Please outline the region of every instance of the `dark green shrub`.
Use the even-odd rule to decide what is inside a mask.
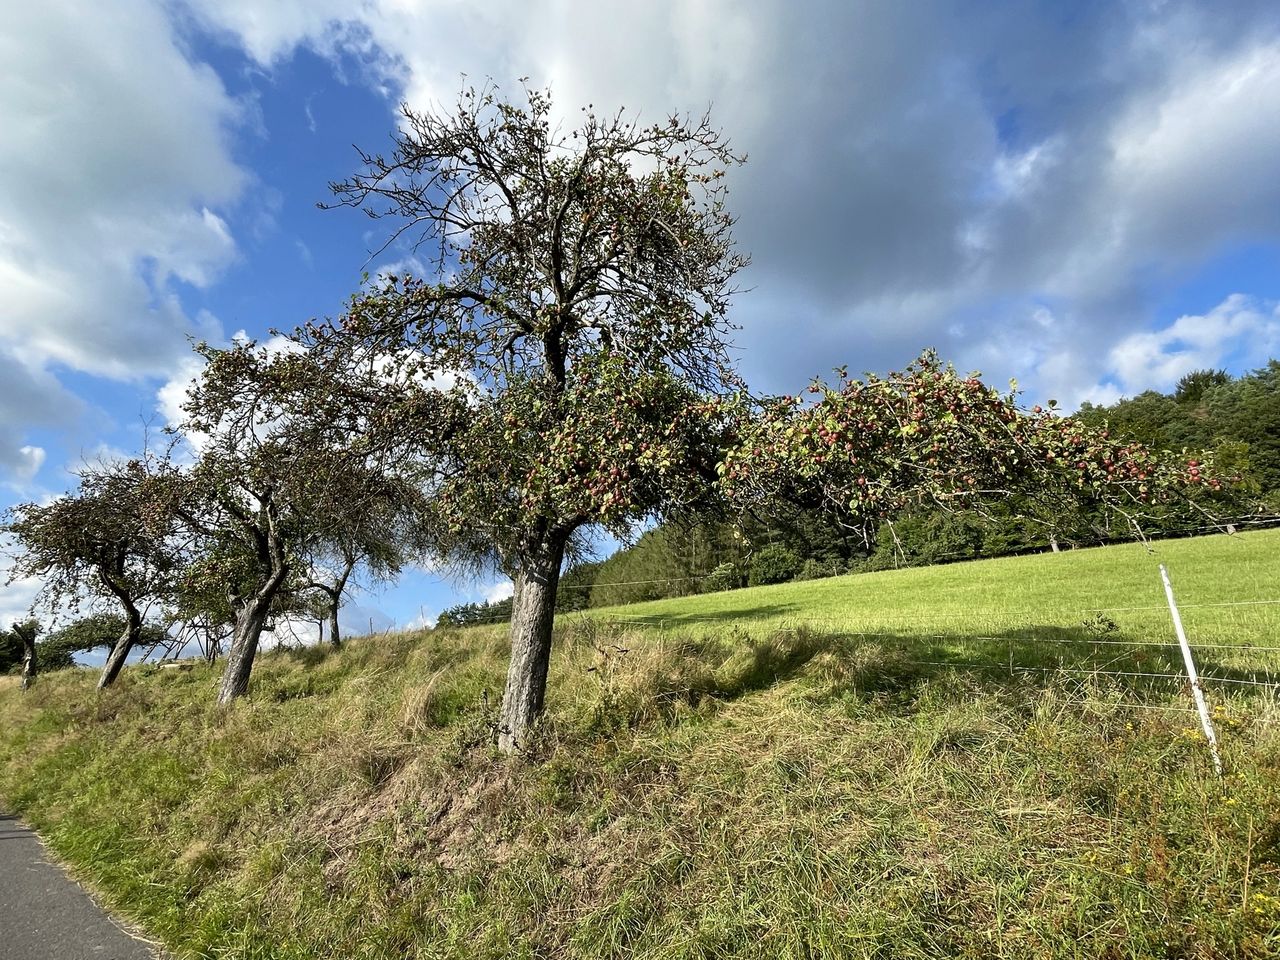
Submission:
[[[779,544],[771,544],[758,551],[752,558],[749,576],[749,585],[754,586],[779,583],[791,580],[800,570],[800,559],[789,549]]]

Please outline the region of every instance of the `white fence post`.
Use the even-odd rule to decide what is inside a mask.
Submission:
[[[1190,647],[1183,628],[1170,580],[1165,566],[1161,563],[1159,567],[1174,627],[1181,649],[1193,696],[1210,749],[1215,770],[1220,777],[1223,772],[1215,731],[1209,713]]]

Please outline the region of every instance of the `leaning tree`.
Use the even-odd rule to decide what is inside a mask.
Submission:
[[[721,466],[726,494],[742,508],[768,511],[778,503],[818,507],[869,538],[880,524],[914,508],[984,511],[993,501],[1011,498],[1028,519],[1043,519],[1047,526],[1066,509],[1116,514],[1140,535],[1143,521],[1174,501],[1206,513],[1213,500],[1225,494],[1225,482],[1202,458],[1153,450],[1039,406],[1021,410],[1015,393],[1002,394],[973,375],[962,375],[928,351],[901,372],[852,380],[841,370],[834,386],[815,379],[808,396],[778,396],[764,401]]]
[[[19,549],[11,575],[40,578],[42,598],[52,607],[106,600],[118,605],[123,622],[102,671],[97,688],[104,689],[114,682],[127,658],[143,634],[145,609],[151,604],[165,601],[170,594],[177,558],[174,530],[160,505],[165,500],[157,479],[157,458],[147,455],[133,460],[90,465],[80,471],[78,491],[45,504],[25,503],[13,508],[5,530],[13,536]]]
[[[35,681],[38,671],[38,649],[37,638],[42,627],[35,618],[24,621],[13,623],[10,631],[0,630],[0,656],[7,662],[11,657],[14,662],[21,662],[21,676],[20,689],[25,693]]]
[[[507,753],[522,749],[543,706],[557,590],[564,556],[574,538],[595,525],[623,532],[639,519],[697,500],[711,481],[726,419],[723,398],[738,388],[726,356],[727,310],[735,275],[747,261],[732,245],[733,219],[724,206],[724,173],[740,159],[706,117],[644,125],[620,113],[603,117],[585,109],[575,130],[554,123],[549,95],[526,89],[523,103],[505,102],[493,88],[465,90],[451,111],[420,113],[405,107],[391,155],[362,154],[364,172],[333,186],[339,202],[394,221],[392,236],[408,238],[426,263],[425,276],[387,276],[354,301],[341,321],[301,331],[309,347],[401,372],[401,383],[420,385],[416,398],[377,402],[367,419],[389,427],[405,446],[398,467],[422,489],[436,549],[445,558],[494,562],[515,580],[511,657],[498,727],[498,746]]]
[[[362,425],[343,398],[348,394],[325,367],[320,353],[241,341],[224,350],[201,344],[198,348],[206,363],[183,404],[186,418],[179,428],[199,452],[192,466],[169,471],[171,498],[166,508],[188,534],[192,545],[179,582],[179,602],[184,616],[234,624],[217,702],[226,706],[246,692],[262,633],[278,618],[303,609],[313,586],[312,566],[339,539],[359,561],[368,558],[376,566],[393,562],[383,537],[400,509],[398,499],[406,485],[386,475],[362,438]]]

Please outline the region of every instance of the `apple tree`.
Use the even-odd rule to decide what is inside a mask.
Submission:
[[[340,608],[353,583],[363,578],[385,581],[395,577],[420,544],[407,503],[412,496],[411,488],[397,486],[395,475],[371,470],[369,465],[352,462],[346,471],[334,475],[323,502],[316,506],[327,514],[320,518],[316,536],[310,539],[303,591],[313,594],[323,624],[327,624],[327,634],[321,633],[332,647],[341,647]]]
[[[558,585],[567,547],[592,526],[624,531],[639,519],[697,501],[715,480],[715,463],[736,381],[727,357],[727,309],[735,275],[747,260],[732,244],[733,219],[724,206],[724,170],[741,160],[708,119],[672,118],[647,126],[621,113],[602,117],[586,108],[572,130],[554,121],[549,96],[528,89],[522,102],[507,102],[489,88],[464,90],[453,109],[421,113],[405,107],[390,155],[362,154],[363,171],[334,187],[339,202],[394,221],[392,236],[410,240],[425,264],[419,275],[387,276],[355,300],[341,321],[301,333],[313,350],[394,365],[422,387],[413,406],[378,403],[369,421],[389,425],[405,444],[399,468],[423,489],[437,551],[447,559],[494,562],[515,580],[510,662],[498,727],[498,746],[508,753],[524,748],[543,706]]]
[[[338,539],[357,552],[363,541],[356,535],[369,516],[394,511],[405,486],[383,471],[362,442],[358,424],[340,409],[341,397],[316,355],[274,342],[263,347],[246,340],[226,349],[198,347],[207,363],[188,393],[181,432],[190,438],[198,456],[190,467],[170,469],[170,511],[180,522],[193,544],[178,587],[184,616],[218,623],[228,618],[234,625],[217,699],[224,707],[246,692],[262,633],[275,618],[305,606],[315,562]]]
[[[157,484],[154,458],[149,454],[135,460],[94,465],[82,469],[78,491],[43,504],[25,503],[14,507],[5,528],[19,547],[12,576],[37,577],[42,581],[42,596],[50,606],[77,605],[82,601],[108,600],[118,606],[123,622],[102,671],[97,688],[104,689],[115,681],[126,659],[143,634],[145,609],[150,603],[164,603],[171,594],[178,557],[174,528],[162,507],[165,498]]]
[[[823,508],[869,538],[881,523],[914,508],[981,511],[994,500],[1013,497],[1032,514],[1054,517],[1065,504],[1114,512],[1139,532],[1142,519],[1173,500],[1199,505],[1224,492],[1224,481],[1201,459],[1154,451],[1038,406],[1022,411],[1014,394],[1000,394],[974,375],[962,376],[928,351],[901,372],[852,380],[842,370],[833,386],[817,379],[809,388],[810,398],[786,395],[765,401],[721,466],[726,493],[744,507],[768,508],[770,504],[787,503]]]

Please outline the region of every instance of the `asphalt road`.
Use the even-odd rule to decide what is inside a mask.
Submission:
[[[133,938],[114,922],[61,868],[51,862],[36,835],[16,818],[0,812],[0,960],[157,960],[158,955],[149,945]]]

